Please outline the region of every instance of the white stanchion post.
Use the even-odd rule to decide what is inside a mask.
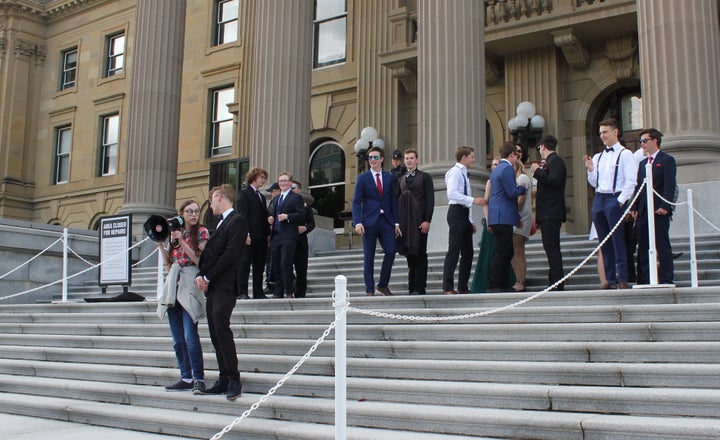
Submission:
[[[694,214],[692,195],[692,190],[687,188],[688,223],[688,229],[690,249],[690,259],[691,281],[691,286],[694,288],[698,287],[698,282],[697,265],[695,243]]]
[[[68,246],[69,248],[68,239],[68,229],[64,227],[63,232],[63,263],[62,296],[62,302],[67,302],[68,290]]]
[[[347,366],[346,360],[347,352],[346,345],[347,327],[347,315],[342,312],[347,304],[348,299],[347,284],[347,278],[342,275],[335,276],[335,284],[334,301],[336,319],[335,336],[335,440],[346,440],[347,409],[346,406],[347,386],[346,382]]]
[[[654,190],[652,174],[652,167],[648,160],[645,167],[646,175],[646,184],[645,188],[646,192],[647,219],[648,229],[648,253],[649,285],[653,286],[658,284],[657,259],[655,237],[655,224],[654,217],[655,213],[654,204]]]
[[[159,301],[163,294],[163,275],[164,265],[162,252],[159,248],[155,248],[158,256],[157,259],[157,288],[156,292],[157,300]]]

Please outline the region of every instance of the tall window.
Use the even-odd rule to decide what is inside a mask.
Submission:
[[[103,176],[115,175],[117,173],[118,155],[118,145],[120,118],[118,114],[106,116],[101,118],[102,129],[100,143],[100,156],[101,160],[100,167],[100,175]]]
[[[244,188],[245,184],[243,177],[249,170],[249,158],[241,158],[215,162],[210,164],[209,177],[209,189],[222,184],[228,184],[237,190]],[[215,229],[218,222],[217,217],[213,215],[212,210],[208,209],[205,214],[203,223],[211,230]]]
[[[212,118],[210,122],[212,129],[211,137],[210,156],[214,157],[228,154],[231,152],[233,133],[233,121],[232,114],[229,112],[228,105],[234,102],[234,87],[230,87],[212,91]]]
[[[597,122],[604,119],[613,118],[618,121],[620,133],[620,142],[629,149],[634,150],[640,147],[637,142],[640,132],[643,128],[642,117],[642,98],[639,86],[620,89],[614,93],[608,96],[598,115],[599,118]],[[594,125],[593,142],[593,146],[600,146],[601,144],[597,129],[597,124]]]
[[[314,30],[314,67],[321,67],[346,61],[346,30],[347,12],[345,0],[315,0],[315,7]]]
[[[71,126],[57,127],[55,133],[55,160],[54,181],[55,185],[69,182],[70,160],[70,156],[72,140],[72,130]]]
[[[76,84],[78,57],[78,51],[77,47],[75,47],[62,52],[62,62],[60,79],[60,90],[63,90],[74,87]]]
[[[221,0],[216,2],[215,45],[220,45],[236,41],[238,37],[238,35],[239,0]]]
[[[125,45],[125,34],[122,33],[112,35],[107,38],[107,52],[105,76],[108,77],[120,74],[122,74],[124,67]]]
[[[338,214],[345,209],[345,155],[340,145],[333,141],[328,141],[319,145],[311,155],[310,162],[309,183],[308,188],[315,200],[313,207],[317,210],[319,215],[334,218],[334,228],[343,228],[343,222]]]

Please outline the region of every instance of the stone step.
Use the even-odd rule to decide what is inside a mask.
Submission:
[[[367,401],[348,403],[348,424],[364,426],[348,428],[348,438],[430,439],[433,434],[436,438],[453,439],[457,436],[548,439],[557,440],[584,438],[694,439],[714,437],[720,429],[720,422],[714,418],[660,417],[612,415],[579,412],[531,411],[468,407],[455,407],[451,412],[444,406]],[[81,418],[103,425],[125,427],[131,418],[134,429],[204,438],[209,437],[217,427],[232,423],[229,416],[196,410],[198,403],[222,399],[214,396],[193,398],[194,404],[184,404],[184,410],[122,405],[8,393],[1,393],[0,402],[10,413],[34,415],[45,414],[71,420]],[[327,400],[314,399],[301,406],[296,401],[305,399],[287,397],[274,399],[268,405],[277,419],[248,418],[237,424],[224,438],[258,439],[262,438],[305,439],[333,438],[333,403]],[[242,397],[234,406],[241,407]],[[319,418],[324,419],[324,423],[314,422]]]
[[[683,322],[720,321],[720,303],[700,303],[698,304],[669,304],[613,306],[606,305],[574,306],[523,306],[492,314],[467,318],[463,319],[463,323],[562,323],[615,322]],[[333,321],[335,314],[333,309],[303,310],[292,311],[246,310],[239,307],[233,312],[232,324],[273,324],[280,321],[286,324],[328,324]],[[162,322],[154,312],[86,313],[78,312],[73,314],[73,323],[98,324],[157,324]],[[421,308],[394,309],[393,313],[407,316],[426,317],[437,317],[458,316],[476,314],[490,309],[473,307],[475,308],[437,308],[433,309]],[[21,323],[50,324],[67,322],[68,318],[67,313],[30,313],[23,315],[0,312],[0,323]],[[348,324],[372,324],[378,322],[378,317],[359,313],[351,313],[347,318]],[[207,324],[200,321],[200,328]]]
[[[376,359],[348,358],[348,377],[385,379],[452,380],[456,382],[490,382],[564,385],[653,387],[668,388],[696,388],[715,389],[720,388],[720,364],[594,362],[590,363],[565,362],[505,361],[466,361],[422,359]],[[138,365],[124,365],[115,357],[116,364],[59,362],[27,359],[0,359],[0,374],[24,375],[31,369],[33,374],[42,377],[73,379],[92,378],[96,381],[150,385],[168,384],[178,380],[171,351],[164,355],[136,355]],[[242,357],[240,364],[241,375],[251,377],[259,373],[283,375],[300,359],[296,357],[273,355],[246,355]],[[303,365],[300,373],[317,376],[334,376],[334,361],[332,357],[312,356]],[[211,383],[217,376],[208,370],[206,377]],[[165,366],[141,365],[144,361],[148,364],[163,361]],[[263,392],[267,389],[255,390],[249,387],[248,391]],[[207,365],[213,365],[209,356]]]
[[[354,358],[469,360],[490,361],[544,361],[626,363],[644,362],[651,363],[720,363],[720,341],[683,342],[531,342],[495,341],[473,342],[444,341],[440,342],[424,341],[347,341],[347,356]],[[171,336],[157,337],[99,336],[4,334],[0,350],[8,360],[42,347],[40,356],[60,356],[72,349],[113,350],[137,350],[168,351],[172,344]],[[273,355],[302,356],[315,340],[293,339],[244,338],[237,343],[238,355]],[[316,355],[330,357],[334,356],[334,341],[327,340],[316,350]],[[213,350],[209,338],[201,338],[201,343],[211,366],[213,361]]]
[[[195,438],[210,438],[235,420],[233,415],[218,414],[198,411],[197,407],[186,405],[186,410],[174,410],[157,407],[153,408],[131,405],[126,402],[122,404],[74,400],[70,399],[9,393],[0,393],[0,404],[7,413],[76,421],[98,425]],[[251,440],[266,440],[272,438],[295,440],[326,440],[334,437],[335,429],[333,425],[315,423],[250,417],[235,425],[232,430],[223,435],[222,439]],[[473,436],[438,434],[415,432],[404,432],[391,429],[379,429],[350,426],[347,431],[347,439],[352,440],[365,440],[387,438],[402,440],[468,440],[478,438]],[[242,398],[230,405],[238,411],[237,416],[243,407],[239,405]],[[481,437],[486,440],[493,440],[488,437]]]

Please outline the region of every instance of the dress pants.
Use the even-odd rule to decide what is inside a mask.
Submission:
[[[364,278],[366,293],[374,293],[375,288],[374,277],[374,260],[376,249],[377,241],[379,241],[384,253],[379,280],[377,286],[386,288],[389,284],[392,267],[397,249],[395,233],[395,226],[391,224],[382,214],[376,224],[371,227],[366,227],[363,236],[363,256]]]
[[[669,236],[670,216],[666,216],[654,215],[655,227],[655,241],[658,266],[658,282],[661,284],[673,284],[674,274],[674,265],[672,251]],[[649,284],[649,264],[648,253],[649,247],[648,224],[646,215],[640,215],[637,220],[638,258],[638,284]]]
[[[306,233],[299,236],[296,246],[294,261],[295,275],[295,281],[294,296],[297,298],[302,298],[306,297],[307,287],[307,276],[309,252],[309,245]]]
[[[505,290],[509,289],[508,281],[509,277],[509,272],[511,268],[511,261],[514,255],[514,250],[512,237],[513,233],[513,225],[495,224],[497,225],[489,225],[495,237],[495,253],[493,257],[490,269],[490,277],[488,287],[490,289],[498,289]]]
[[[454,273],[460,259],[458,281],[457,287],[459,292],[465,292],[469,291],[468,283],[473,261],[473,245],[472,241],[473,227],[469,220],[469,208],[457,204],[453,204],[448,207],[447,220],[449,227],[449,236],[448,251],[445,257],[443,272],[443,291],[454,291]]]
[[[238,268],[238,287],[237,291],[239,296],[248,295],[248,283],[251,266],[252,268],[252,285],[253,297],[258,298],[263,297],[263,275],[268,249],[267,240],[252,240],[250,245],[244,245],[243,253]]]
[[[426,294],[427,274],[428,269],[427,242],[428,234],[420,234],[420,253],[418,254],[406,256],[408,269],[408,290],[410,293],[415,292],[423,294]]]
[[[560,229],[562,224],[562,220],[543,220],[540,226],[541,236],[543,247],[546,254],[549,266],[548,279],[548,285],[552,285],[563,277],[564,273],[561,249],[560,244]],[[562,284],[556,289],[563,289]]]
[[[297,243],[297,237],[293,238],[276,237],[271,241],[272,263],[272,278],[275,284],[274,289],[274,295],[279,296],[294,295],[293,268]]]
[[[628,265],[624,231],[625,223],[621,222],[611,237],[602,248],[603,258],[607,282],[611,285],[628,282]],[[596,193],[593,201],[592,216],[598,235],[600,242],[608,235],[610,230],[618,223],[624,211],[623,206],[619,205],[617,198],[620,193],[610,194]]]
[[[226,383],[230,380],[239,380],[238,362],[234,338],[230,325],[230,321],[231,315],[236,303],[236,296],[234,291],[230,289],[214,289],[210,287],[207,293],[207,299],[206,304],[208,325],[210,337],[214,348],[215,349],[219,372],[219,381]]]

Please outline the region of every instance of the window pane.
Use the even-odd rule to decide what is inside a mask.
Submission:
[[[103,166],[102,175],[112,175],[116,174],[117,170],[117,144],[106,146],[103,162]]]
[[[77,49],[73,49],[63,53],[63,60],[61,76],[62,80],[61,79],[60,89],[63,90],[75,86],[77,67]]]
[[[62,155],[63,154],[70,154],[71,141],[72,133],[70,128],[59,129],[58,138],[58,154]]]
[[[234,22],[229,22],[222,25],[221,26],[220,36],[218,44],[224,44],[233,42],[237,40],[238,25],[237,21],[232,21]]]
[[[336,62],[344,61],[346,57],[346,18],[339,19],[319,24],[318,29],[316,55],[317,65],[324,65]]]
[[[218,120],[230,119],[232,116],[228,109],[227,105],[232,103],[234,100],[234,88],[217,91],[216,96],[215,119]]]
[[[210,148],[210,156],[216,156],[224,154],[229,154],[231,151],[233,135],[233,117],[228,108],[228,104],[234,102],[234,88],[220,89],[213,92],[213,114],[211,123],[212,129],[212,136]]]
[[[310,186],[322,185],[344,181],[343,153],[339,146],[332,144],[327,144],[320,147],[313,156],[310,171]]]
[[[346,4],[345,0],[316,0],[316,13],[315,20],[318,21],[337,16],[345,13],[346,9]]]
[[[623,131],[627,131],[641,129],[643,128],[642,117],[642,98],[638,95],[624,95],[621,100],[622,127]]]
[[[56,129],[56,145],[55,162],[56,166],[55,173],[55,183],[64,183],[68,182],[69,178],[70,155],[72,132],[70,126]]]
[[[122,53],[124,53],[125,42],[125,38],[124,34],[119,36],[115,37],[112,39],[111,50],[110,54],[112,55],[116,55]]]
[[[118,139],[119,123],[119,116],[117,115],[105,117],[105,135],[104,144],[112,144],[117,143]]]
[[[217,6],[216,33],[216,39],[215,44],[221,45],[237,41],[238,35],[239,0],[227,0],[225,1],[220,1]]]
[[[231,0],[223,2],[219,5],[219,14],[220,22],[225,22],[237,19],[238,18],[239,2],[238,0]]]
[[[226,121],[218,124],[218,146],[228,146],[232,144],[232,136],[233,130],[232,121]]]

